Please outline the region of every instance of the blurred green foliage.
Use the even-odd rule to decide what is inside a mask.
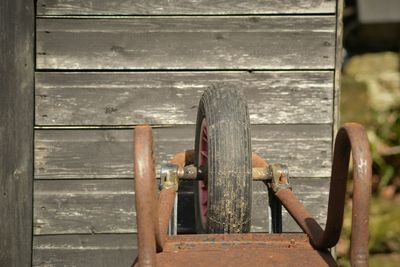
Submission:
[[[378,267],[389,266],[399,266],[400,260],[400,229],[399,225],[400,219],[400,205],[397,203],[393,203],[393,201],[382,198],[372,198],[369,227],[370,232],[369,233],[370,237],[369,241],[370,257],[370,267],[376,266]],[[344,255],[340,255],[339,264],[342,266],[350,266],[349,261],[348,251],[350,243],[351,225],[351,209],[346,209],[346,212],[343,227],[341,246],[344,246],[347,253]]]
[[[400,143],[400,53],[384,52],[386,53],[366,54],[352,57],[345,65],[343,69],[341,85],[341,123],[353,121],[363,124],[367,130],[373,156],[373,197],[371,205],[369,242],[370,254],[370,266],[400,266]],[[348,256],[351,221],[351,202],[348,201],[341,240],[337,248],[340,266],[349,266]],[[349,184],[349,189],[353,188]]]
[[[400,221],[400,205],[396,205],[390,200],[384,199],[374,198],[371,204],[370,219],[370,235],[369,246],[371,254],[385,253],[396,252],[400,252],[400,229],[399,225]]]
[[[400,53],[384,52],[386,53],[368,54],[353,57],[348,61],[343,70],[341,89],[341,123],[350,121],[359,122],[366,127],[371,144],[371,148],[373,153],[374,162],[378,168],[376,173],[379,177],[379,184],[376,188],[378,191],[392,182],[400,176],[400,168]]]
[[[369,241],[370,259],[370,267],[376,266],[378,267],[389,266],[399,266],[400,260],[400,229],[399,225],[400,219],[400,205],[395,204],[392,200],[388,200],[383,198],[372,198],[369,227],[369,233],[370,237]],[[341,246],[344,246],[346,254],[341,256],[338,263],[342,266],[350,266],[348,252],[350,243],[351,225],[351,209],[347,208],[346,211],[343,227]]]

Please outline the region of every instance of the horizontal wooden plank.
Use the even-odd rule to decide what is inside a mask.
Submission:
[[[136,234],[105,234],[101,235],[61,235],[39,236],[34,236],[33,241],[33,261],[32,266],[40,266],[45,267],[54,266],[102,266],[106,267],[113,266],[118,267],[131,266],[137,254],[137,239]]]
[[[61,180],[59,181],[36,181],[34,192],[34,234],[60,234],[87,233],[91,234],[98,233],[136,233],[136,212],[134,206],[134,191],[133,180]]]
[[[306,13],[310,14],[315,13],[335,13],[335,1],[327,0],[286,0],[252,1],[202,0],[193,1],[175,0],[162,1],[158,0],[138,0],[134,1],[128,0],[115,0],[111,2],[106,0],[89,0],[85,1],[75,0],[37,0],[37,15],[42,16],[89,15],[170,15],[183,14],[187,15],[194,14],[198,15],[203,14],[229,15],[234,14],[297,14]]]
[[[192,124],[196,123],[197,106],[202,93],[211,84],[222,82],[242,88],[249,107],[252,124],[307,123],[319,124],[324,123],[332,123],[333,113],[333,71],[318,72],[166,72],[134,72],[128,73],[106,72],[89,73],[63,72],[36,72],[36,124],[45,126],[54,125],[134,125],[143,123],[158,124]]]
[[[36,130],[35,135],[35,179],[68,179],[91,178],[133,178],[132,130]],[[253,150],[272,162],[279,162],[288,164],[293,177],[328,177],[330,173],[332,136],[332,125],[253,125],[252,130],[252,146]],[[181,126],[172,128],[158,128],[154,129],[156,152],[156,160],[158,164],[166,163],[174,153],[194,148],[194,126]]]
[[[200,17],[137,17],[125,19],[37,19],[37,69],[133,69],[138,70],[173,69],[334,69],[335,41],[335,16],[291,16],[211,17],[204,16]]]
[[[119,180],[47,180],[35,181],[34,206],[34,235],[64,234],[87,234],[110,233],[137,233],[136,223],[135,200],[133,185],[133,180],[129,179]],[[309,209],[316,215],[316,219],[324,223],[326,216],[326,205],[329,179],[324,178],[318,179],[297,178],[292,180],[294,191]],[[254,182],[253,190],[252,227],[252,232],[268,232],[268,198],[266,185],[262,182]],[[180,209],[178,211],[178,216],[182,218],[178,229],[187,232],[191,225],[194,232],[194,222],[185,220],[193,216],[193,209]],[[187,203],[179,202],[180,206],[186,207],[193,204],[193,192],[187,192],[188,187],[181,189],[180,195]],[[283,219],[285,231],[296,231],[300,230],[288,214],[284,213]]]
[[[34,235],[61,234],[87,234],[110,233],[137,233],[136,223],[135,198],[133,186],[134,182],[130,179],[118,180],[43,180],[35,182],[34,205]],[[256,215],[254,220],[254,224],[255,229],[260,229],[267,230],[267,224],[263,225],[267,215],[267,211],[268,199],[266,193],[266,186],[258,181],[254,189],[253,204]],[[193,224],[189,226],[186,221],[193,209],[188,210],[180,209],[178,212],[183,219],[181,225],[178,225],[178,229],[187,232],[190,226],[194,232]],[[186,192],[184,191],[179,193],[181,199],[191,203],[180,203],[185,207],[189,204],[193,205],[193,192]]]

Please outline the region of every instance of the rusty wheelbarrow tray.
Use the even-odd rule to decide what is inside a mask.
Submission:
[[[292,192],[286,176],[287,174],[284,167],[275,166],[275,171],[262,159],[253,153],[253,179],[265,180],[273,192],[304,232],[297,234],[261,234],[257,233],[237,234],[209,234],[168,236],[167,231],[177,189],[179,179],[199,179],[193,166],[189,165],[192,156],[190,152],[177,154],[171,162],[177,165],[177,170],[168,174],[161,192],[157,195],[152,131],[150,126],[139,126],[135,128],[134,146],[136,202],[138,239],[138,256],[133,266],[289,266],[299,266],[311,263],[316,266],[337,266],[328,249],[334,247],[338,242],[342,227],[349,160],[351,151],[354,166],[353,177],[353,198],[351,252],[351,266],[368,266],[368,216],[371,187],[371,157],[366,133],[360,124],[349,123],[340,128],[336,137],[331,178],[327,222],[324,231]]]

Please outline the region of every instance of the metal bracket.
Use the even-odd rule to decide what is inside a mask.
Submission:
[[[292,188],[289,181],[289,171],[287,166],[283,164],[274,164],[270,165],[270,166],[272,173],[272,181],[271,186],[272,184],[272,189],[275,193],[282,189],[289,189],[291,190]]]
[[[161,188],[163,189],[167,189],[172,188],[176,190],[174,191],[178,191],[179,183],[178,171],[179,169],[178,165],[170,163],[167,163],[161,167],[160,173],[161,183]]]

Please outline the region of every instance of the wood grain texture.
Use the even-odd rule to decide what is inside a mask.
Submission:
[[[34,100],[33,96],[34,84],[34,24],[35,10],[33,1],[15,0],[1,0],[0,5],[0,130],[0,256],[0,266],[15,267],[26,267],[31,265],[32,215],[33,148],[33,132]]]
[[[68,266],[77,266],[81,267],[86,266],[111,267],[109,266],[122,267],[131,266],[137,254],[136,234],[105,234],[103,235],[61,235],[39,236],[35,236],[33,240],[33,266],[49,267]]]
[[[333,71],[324,72],[173,72],[132,72],[128,73],[106,72],[89,73],[63,72],[37,72],[36,77],[36,124],[44,126],[53,125],[135,125],[143,123],[158,124],[195,124],[198,102],[204,90],[212,84],[220,82],[234,85],[242,89],[249,107],[251,123],[258,124],[311,123],[309,124],[332,123],[333,97]]]
[[[335,16],[291,16],[213,17],[135,17],[127,19],[37,19],[37,69],[130,69],[134,70],[219,69],[334,69],[335,47]]]
[[[92,178],[133,178],[132,130],[38,130],[35,135],[35,179],[69,179]],[[252,130],[252,146],[253,150],[272,162],[279,162],[288,164],[293,177],[330,177],[332,130],[331,125],[253,125]],[[182,126],[171,128],[158,128],[154,129],[156,153],[156,160],[157,164],[166,163],[174,153],[194,148],[194,126]]]
[[[334,96],[333,101],[334,105],[333,116],[334,125],[333,130],[333,136],[336,136],[337,131],[340,126],[340,94],[341,74],[343,59],[343,20],[344,4],[344,0],[337,0],[336,27],[336,42],[335,46],[336,48],[335,57],[336,55],[335,62],[334,87]]]
[[[137,233],[133,179],[114,179],[109,180],[45,180],[35,181],[34,230],[34,235],[73,234],[125,233]],[[295,192],[306,207],[310,209],[320,223],[325,224],[329,183],[329,179],[323,178],[318,179],[296,178],[291,181]],[[252,232],[268,232],[268,199],[266,186],[262,181],[254,182],[252,210]],[[283,215],[283,225],[284,231],[300,231],[300,229],[286,212]],[[181,191],[180,197],[184,196],[185,201],[193,203],[193,192]],[[178,217],[188,217],[187,213],[191,213],[194,209],[188,210],[179,209]],[[183,228],[191,227],[194,232],[194,224],[188,226],[189,222],[183,221],[178,227],[178,232]],[[185,205],[189,203],[180,203]],[[182,229],[187,232],[187,229]]]
[[[260,0],[254,1],[247,1],[207,0],[192,1],[178,0],[138,0],[134,1],[128,0],[116,0],[112,1],[102,0],[89,0],[85,1],[73,0],[38,0],[37,5],[37,13],[39,16],[92,15],[169,15],[214,14],[219,15],[242,14],[297,14],[306,13],[310,14],[315,13],[335,13],[335,2],[328,0],[272,0],[266,1]]]
[[[136,233],[136,214],[134,206],[134,184],[133,180],[68,180],[54,181],[50,180],[48,181],[36,181],[34,197],[35,198],[34,213],[34,234],[75,234],[84,233],[88,234],[103,233]]]

